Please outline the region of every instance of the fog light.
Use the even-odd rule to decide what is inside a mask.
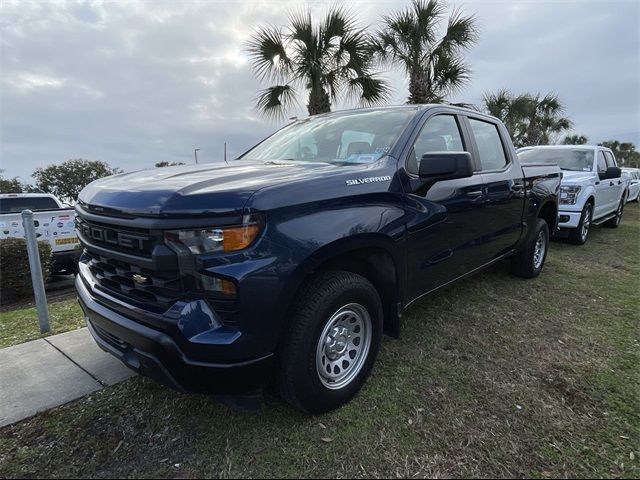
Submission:
[[[236,295],[236,287],[233,281],[217,277],[213,277],[206,275],[201,275],[202,287],[207,290],[220,293],[226,296],[232,297]]]
[[[204,300],[198,300],[185,304],[180,313],[178,321],[178,327],[186,338],[191,340],[196,336],[208,331],[216,329],[221,326],[214,313]]]

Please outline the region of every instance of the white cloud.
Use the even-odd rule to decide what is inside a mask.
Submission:
[[[103,160],[127,170],[149,167],[161,160],[191,162],[194,148],[200,148],[199,158],[205,161],[221,161],[224,141],[228,143],[230,157],[239,154],[278,126],[258,118],[253,107],[260,84],[253,76],[243,46],[254,27],[265,24],[286,25],[286,13],[305,4],[293,1],[260,1],[47,2],[3,1],[0,19],[2,75],[0,135],[1,141],[0,162],[8,175],[20,175],[25,181],[36,167],[79,157]],[[482,28],[481,42],[467,55],[474,71],[471,84],[453,100],[479,103],[484,92],[506,87],[516,91],[556,91],[566,103],[577,130],[598,141],[615,136],[640,143],[638,111],[640,58],[638,34],[639,2],[541,2],[502,0],[458,3],[466,13],[476,13]],[[375,26],[381,16],[400,6],[397,0],[349,2],[362,24]],[[386,74],[395,87],[393,103],[403,103],[406,97],[406,82],[401,73],[393,71]],[[314,18],[320,17],[331,3],[317,0],[310,2]],[[303,97],[294,115],[305,116]]]

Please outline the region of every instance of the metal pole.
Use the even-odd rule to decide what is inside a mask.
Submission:
[[[22,216],[32,281],[40,328],[40,332],[44,334],[50,331],[49,316],[47,301],[44,285],[44,282],[39,254],[35,229],[33,218],[33,212],[29,210],[23,210]]]
[[[199,149],[194,149],[195,163],[198,164],[197,150],[198,151],[201,149],[197,148]]]

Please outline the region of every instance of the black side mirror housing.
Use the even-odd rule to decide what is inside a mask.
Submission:
[[[439,181],[470,177],[474,172],[473,164],[471,154],[467,152],[435,152],[424,154],[421,158],[419,169],[419,178],[430,186]]]
[[[612,167],[608,167],[605,173],[599,175],[601,180],[613,179],[620,178],[622,172],[620,167],[610,166]]]

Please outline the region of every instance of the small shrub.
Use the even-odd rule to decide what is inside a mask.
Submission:
[[[7,304],[24,297],[28,297],[33,295],[31,275],[25,239],[18,238],[0,239],[0,304]],[[38,243],[41,266],[46,283],[48,278],[52,259],[51,248],[48,242],[44,241]]]

